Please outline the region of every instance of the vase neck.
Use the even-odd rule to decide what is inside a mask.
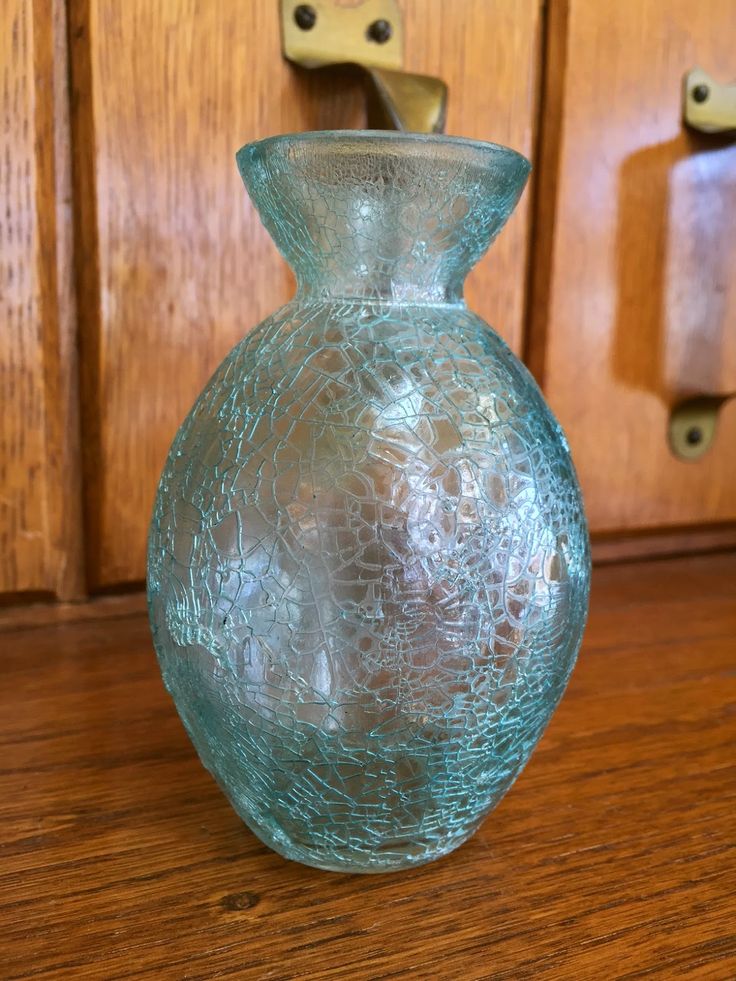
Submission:
[[[278,137],[245,146],[237,155],[242,176],[264,224],[281,252],[296,272],[300,294],[418,304],[461,303],[465,277],[504,225],[523,189],[529,169],[527,160],[508,148],[443,137],[345,131]]]

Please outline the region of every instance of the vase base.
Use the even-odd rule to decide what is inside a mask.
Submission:
[[[373,847],[345,848],[330,846],[319,847],[314,840],[286,834],[281,828],[269,827],[267,823],[256,821],[229,797],[232,806],[245,825],[268,847],[286,859],[324,871],[354,874],[376,874],[397,872],[417,867],[441,858],[458,848],[474,835],[481,822],[477,822],[443,838],[423,841],[421,837],[385,840]]]

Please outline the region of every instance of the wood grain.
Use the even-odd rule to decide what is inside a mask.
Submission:
[[[405,873],[368,877],[323,873],[284,861],[261,845],[241,824],[195,757],[158,676],[145,619],[139,615],[4,633],[6,682],[0,694],[2,864],[0,868],[0,957],[4,978],[309,979],[447,979],[696,978],[720,981],[736,976],[734,815],[736,806],[735,760],[736,554],[606,567],[595,571],[592,613],[579,663],[567,694],[532,760],[511,792],[468,845],[438,863]]]
[[[145,615],[147,608],[146,594],[142,591],[135,591],[109,595],[96,596],[86,600],[69,602],[16,602],[0,605],[0,634],[23,628],[35,627],[41,629],[47,626],[102,619],[116,619],[136,613]],[[0,638],[0,649],[3,642]]]
[[[661,529],[629,534],[616,533],[611,535],[595,535],[592,540],[592,555],[594,563],[602,563],[638,559],[644,559],[721,551],[729,551],[736,548],[736,525],[705,525],[676,529]]]
[[[357,79],[343,71],[307,72],[281,60],[277,0],[237,3],[233,0],[108,3],[103,0],[71,0],[78,203],[80,210],[80,278],[89,560],[95,587],[143,579],[144,543],[156,482],[174,432],[214,367],[242,335],[292,294],[292,278],[250,207],[235,169],[233,154],[242,143],[279,132],[364,126],[364,98]],[[536,105],[539,0],[404,0],[407,70],[442,75],[450,85],[448,132],[507,143],[530,154]],[[528,216],[526,198],[488,258],[470,279],[468,299],[518,350],[522,332]]]
[[[0,172],[2,207],[0,218],[0,525],[0,593],[46,593],[68,598],[82,594],[80,474],[76,376],[75,320],[71,262],[72,258],[66,38],[63,0],[50,3],[10,0],[0,9],[0,119]]]
[[[677,461],[668,448],[666,434],[670,407],[688,394],[736,392],[736,165],[736,141],[688,134],[681,122],[681,76],[697,64],[723,79],[733,78],[736,13],[732,0],[712,0],[694,5],[688,0],[622,0],[605,11],[585,0],[556,0],[551,4],[546,79],[529,356],[533,368],[570,441],[593,531],[606,532],[736,521],[736,401],[724,407],[714,447],[696,463]]]

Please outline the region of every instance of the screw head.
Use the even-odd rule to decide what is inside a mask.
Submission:
[[[696,425],[688,429],[685,435],[685,439],[688,445],[692,446],[696,446],[702,442],[703,436],[702,429]]]
[[[705,84],[701,83],[694,87],[691,92],[691,96],[696,103],[704,103],[709,98],[710,92],[709,87]]]
[[[311,5],[305,4],[301,4],[294,9],[294,21],[300,29],[307,31],[313,28],[317,19],[317,12]]]
[[[370,24],[366,32],[367,39],[379,44],[383,44],[390,40],[393,32],[392,26],[390,22],[384,19],[378,19]]]

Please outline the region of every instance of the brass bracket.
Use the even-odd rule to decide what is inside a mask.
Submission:
[[[692,461],[699,459],[710,448],[716,433],[719,412],[723,404],[736,395],[736,393],[729,395],[703,395],[690,398],[681,402],[672,409],[669,422],[668,437],[672,453],[681,460]]]
[[[366,0],[360,1],[313,0],[309,3],[303,3],[299,0],[280,0],[283,51],[286,58],[306,68],[314,68],[337,64],[351,63],[397,71],[402,68],[404,43],[402,14],[396,0]]]
[[[692,128],[705,133],[718,133],[736,130],[736,84],[724,85],[717,82],[702,69],[696,68],[685,74],[683,88],[683,117],[686,124]]]
[[[397,0],[311,0],[310,4],[295,0],[280,0],[283,54],[289,60],[305,68],[320,68],[333,65],[353,64],[362,69],[372,87],[379,110],[378,127],[425,133],[444,131],[448,87],[439,79],[403,71],[404,32],[401,12]]]
[[[736,130],[736,84],[724,85],[717,82],[702,69],[696,68],[688,72],[683,78],[683,119],[687,126],[704,133],[715,134]],[[735,397],[736,393],[724,395],[700,395],[689,398],[676,405],[670,413],[668,436],[670,447],[674,455],[683,461],[694,461],[703,456],[711,445],[715,437],[719,413],[724,403]]]

